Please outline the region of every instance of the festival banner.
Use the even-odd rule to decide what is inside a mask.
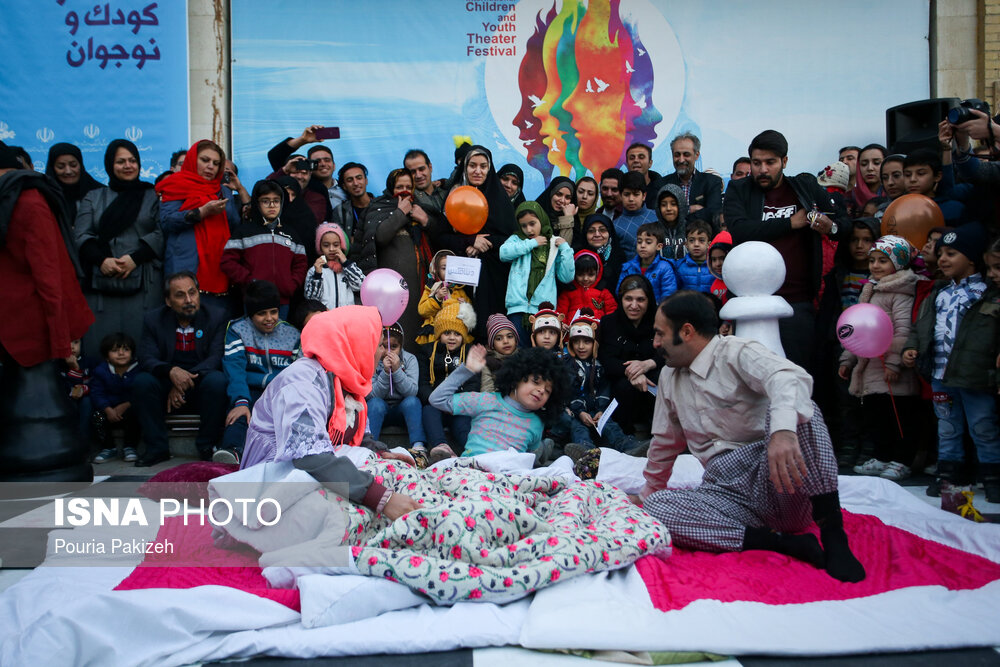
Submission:
[[[710,0],[683,3],[664,0],[449,0],[431,3],[400,0],[364,3],[335,0],[299,0],[292,11],[263,0],[232,0],[233,149],[240,168],[256,178],[267,174],[266,150],[312,123],[339,127],[342,138],[328,142],[338,164],[356,160],[369,167],[370,190],[379,192],[389,171],[400,166],[406,149],[422,148],[431,156],[435,178],[447,177],[453,168],[454,137],[468,137],[492,150],[497,167],[510,161],[525,169],[525,193],[533,197],[556,175],[580,176],[623,164],[625,150],[633,141],[653,144],[653,170],[673,172],[668,141],[682,130],[702,137],[701,169],[714,168],[728,178],[733,160],[745,154],[751,137],[770,127],[785,133],[790,143],[789,172],[817,171],[836,158],[840,145],[885,141],[885,108],[929,97],[928,0],[818,2]],[[879,25],[877,38],[864,30]]]
[[[107,183],[103,162],[104,149],[112,139],[127,138],[138,146],[142,163],[141,179],[151,180],[168,168],[171,152],[188,146],[188,97],[187,0],[117,0],[100,4],[79,0],[4,0],[0,24],[0,62],[4,63],[0,77],[0,141],[26,148],[39,172],[44,170],[50,145],[60,142],[75,143],[81,150],[87,171],[99,181]]]

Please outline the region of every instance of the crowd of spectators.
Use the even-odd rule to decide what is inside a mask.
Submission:
[[[652,147],[635,143],[623,154],[623,167],[576,179],[558,175],[534,198],[523,190],[523,171],[516,165],[496,165],[487,147],[463,144],[441,179],[424,150],[406,150],[378,193],[360,156],[337,164],[332,148],[316,140],[317,124],[279,142],[265,155],[273,172],[247,189],[222,147],[206,139],[172,155],[171,169],[151,184],[140,180],[140,150],[126,139],[112,141],[105,152],[106,187],[89,176],[79,149],[69,143],[52,145],[44,167],[73,227],[68,250],[79,259],[82,289],[95,320],[64,364],[67,389],[80,406],[82,432],[94,442],[95,464],[121,457],[145,467],[169,458],[165,415],[190,410],[201,415],[197,446],[202,458],[239,462],[256,400],[270,381],[300,355],[299,333],[313,314],[356,304],[367,273],[389,267],[402,275],[411,293],[405,312],[386,333],[387,345],[372,382],[367,429],[376,442],[385,424],[404,425],[417,463],[490,450],[477,425],[484,398],[464,413],[448,409],[454,394],[490,395],[518,348],[539,348],[560,361],[548,373],[554,400],[516,441],[543,461],[565,451],[578,459],[598,442],[636,456],[645,453],[655,386],[663,360],[652,347],[655,306],[680,289],[709,293],[720,307],[729,297],[722,272],[727,252],[746,241],[765,241],[782,253],[787,277],[778,292],[794,311],[779,324],[786,357],[808,371],[843,467],[899,481],[937,462],[937,476],[959,484],[981,476],[991,502],[1000,502],[1000,439],[995,398],[1000,357],[1000,247],[996,242],[1000,126],[977,110],[962,124],[941,123],[937,146],[896,155],[880,145],[846,146],[820,173],[785,174],[790,147],[780,131],[758,133],[726,176],[699,167],[701,139],[687,132],[670,141],[674,172],[664,175],[651,171]],[[838,344],[834,323],[845,309],[860,301],[879,305],[893,318],[894,343],[881,361],[856,358]],[[881,233],[880,219],[894,200],[913,193],[927,196],[940,208],[943,224],[917,243]],[[476,186],[489,204],[483,229],[471,235],[452,228],[444,209],[449,192],[459,186]],[[481,260],[479,286],[452,284],[444,278],[449,256]],[[31,157],[21,151],[13,169],[32,169]],[[125,447],[116,449],[110,432],[125,428]],[[599,432],[597,426],[611,404],[618,406]],[[719,334],[731,334],[732,323],[722,322]]]

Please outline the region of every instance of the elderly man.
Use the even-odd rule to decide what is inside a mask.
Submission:
[[[719,323],[713,303],[706,294],[682,290],[664,301],[657,311],[654,324],[654,346],[667,363],[659,379],[642,499],[645,510],[668,526],[674,543],[685,548],[714,551],[769,550],[820,566],[839,581],[856,582],[865,578],[864,568],[851,552],[844,529],[837,487],[837,466],[828,432],[818,408],[810,401],[811,379],[803,370],[754,341],[717,335]],[[666,490],[676,456],[688,449],[706,466],[701,487],[691,490]],[[820,539],[802,533],[814,520],[820,528]]]
[[[723,186],[721,178],[715,175],[698,171],[695,166],[700,156],[700,139],[692,133],[686,132],[675,137],[671,142],[671,151],[675,172],[662,177],[653,182],[649,189],[646,203],[647,207],[655,210],[656,204],[655,199],[660,189],[667,184],[678,185],[684,193],[688,206],[687,221],[701,219],[715,226],[715,218],[722,210],[722,198]]]
[[[165,416],[169,412],[181,411],[196,407],[201,418],[196,445],[202,460],[209,460],[221,439],[228,406],[226,379],[222,371],[223,350],[226,322],[221,315],[201,305],[196,275],[189,271],[183,271],[167,277],[164,290],[165,306],[146,312],[138,354],[141,371],[134,380],[132,402],[141,426],[146,451],[136,463],[136,467],[149,467],[170,458]]]

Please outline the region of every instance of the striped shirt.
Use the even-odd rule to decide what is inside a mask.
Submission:
[[[945,371],[957,334],[962,319],[971,306],[981,298],[987,286],[980,274],[976,273],[956,283],[953,281],[940,291],[935,300],[934,361],[933,379],[943,380]]]

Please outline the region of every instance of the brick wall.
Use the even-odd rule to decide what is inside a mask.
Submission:
[[[979,20],[978,50],[979,56],[979,74],[977,82],[977,91],[982,99],[989,101],[995,114],[1000,104],[1000,0],[978,0]]]

